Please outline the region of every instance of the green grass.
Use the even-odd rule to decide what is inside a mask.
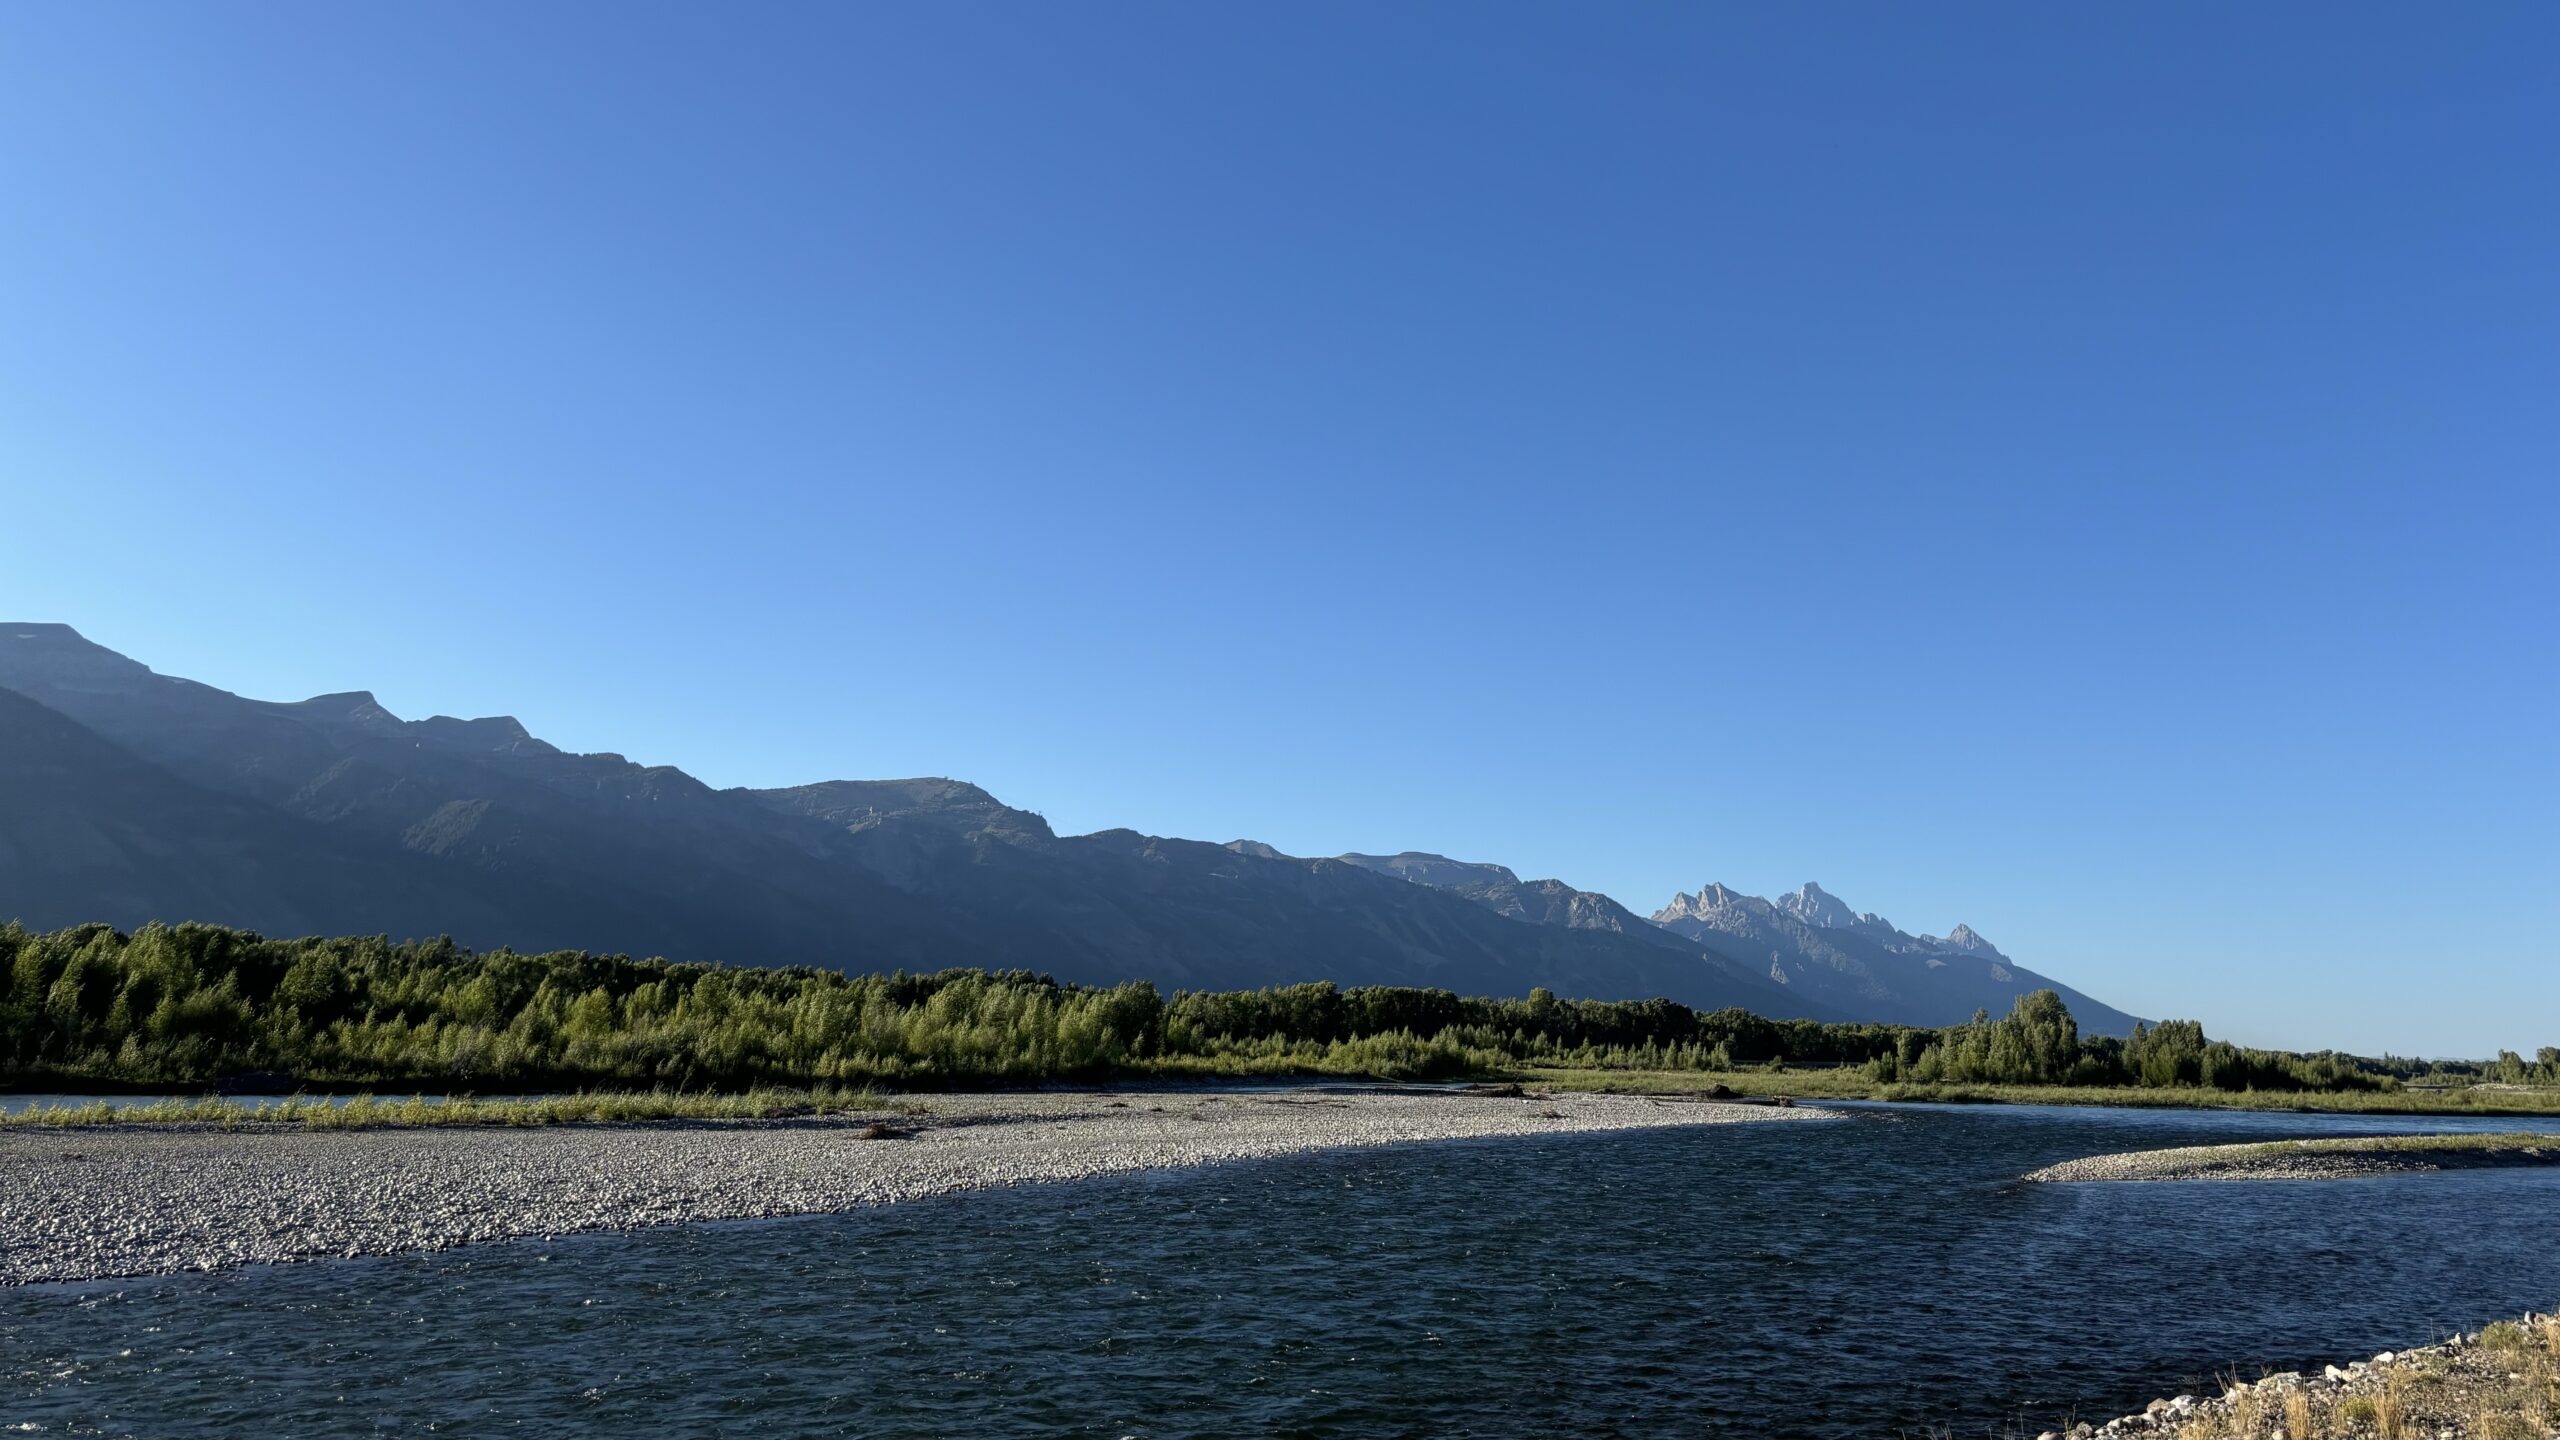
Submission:
[[[2219,1089],[1891,1083],[1871,1080],[1855,1069],[1716,1072],[1592,1070],[1531,1067],[1486,1077],[1524,1081],[1555,1089],[1612,1093],[1692,1095],[1710,1092],[1720,1086],[1739,1096],[1950,1103],[1994,1103],[2162,1108],[2198,1108],[2321,1113],[2512,1116],[2560,1115],[2560,1090],[2407,1089],[2387,1092],[2317,1091],[2224,1091]]]
[[[2480,1343],[2489,1350],[2521,1354],[2530,1351],[2532,1337],[2524,1326],[2512,1321],[2499,1321],[2486,1326],[2480,1334]]]
[[[486,1100],[462,1097],[434,1104],[421,1097],[385,1100],[366,1093],[341,1104],[297,1094],[274,1106],[258,1107],[219,1097],[160,1101],[138,1106],[117,1106],[102,1101],[79,1106],[43,1106],[0,1117],[0,1127],[51,1128],[141,1124],[169,1124],[242,1128],[281,1124],[319,1129],[448,1126],[512,1126],[700,1120],[759,1120],[884,1113],[914,1109],[870,1090],[762,1088],[736,1093],[654,1091],[585,1093],[517,1100]]]

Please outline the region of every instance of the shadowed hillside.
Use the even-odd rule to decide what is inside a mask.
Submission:
[[[1651,928],[1538,923],[1544,916],[1375,873],[1357,864],[1115,830],[1068,838],[973,786],[950,780],[840,781],[765,792],[713,790],[679,769],[559,751],[510,718],[401,720],[362,691],[277,704],[162,675],[58,625],[0,625],[0,685],[46,757],[7,833],[21,853],[63,855],[13,872],[1,906],[33,925],[196,918],[291,931],[447,933],[478,946],[606,949],[692,960],[808,964],[840,969],[1033,968],[1096,984],[1142,978],[1172,987],[1228,989],[1324,980],[1520,995],[1536,987],[1600,998],[1650,998],[1822,1019],[1847,1018],[1815,997],[1793,995],[1714,950]]]

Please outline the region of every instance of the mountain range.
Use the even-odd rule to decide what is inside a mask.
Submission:
[[[977,966],[1040,970],[1078,981],[1150,980],[1171,988],[1243,988],[1308,981],[1435,986],[1467,993],[1673,999],[1705,1009],[1736,1005],[1775,1017],[1946,1024],[2055,983],[2017,965],[1964,926],[1942,939],[1908,935],[1809,886],[1770,902],[1709,885],[1645,919],[1604,895],[1435,855],[1293,857],[1258,842],[1209,843],[1113,830],[1068,837],[973,785],[952,779],[837,780],[776,790],[713,789],[678,769],[556,749],[510,717],[400,719],[363,691],[268,703],[155,671],[57,624],[0,624],[0,915],[38,926],[200,919],[276,933],[446,934],[477,947],[597,949],[746,964],[808,964],[856,971]],[[2132,1018],[2057,985],[2088,1030],[2129,1029]]]

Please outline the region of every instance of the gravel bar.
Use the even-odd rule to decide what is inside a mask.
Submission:
[[[955,1191],[1276,1156],[1331,1148],[1492,1137],[1823,1118],[1820,1111],[1627,1096],[1332,1089],[1288,1092],[1027,1093],[922,1097],[889,1115],[819,1120],[349,1130],[140,1126],[0,1132],[0,1284],[75,1281],[442,1248],[469,1243],[692,1222],[834,1212]]]
[[[2194,1146],[2096,1156],[2064,1162],[2028,1173],[2023,1179],[2032,1182],[2343,1179],[2404,1172],[2560,1163],[2560,1135],[2503,1135],[2341,1138]]]

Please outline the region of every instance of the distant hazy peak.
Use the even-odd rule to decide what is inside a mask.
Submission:
[[[316,712],[339,711],[363,711],[383,709],[374,693],[368,689],[319,695],[297,703]]]
[[[1238,839],[1227,843],[1224,848],[1240,855],[1254,858],[1280,860],[1293,858],[1286,855],[1267,843],[1248,839]]]
[[[369,691],[349,691],[321,695],[297,702],[289,702],[273,707],[327,727],[345,727],[367,731],[395,730],[404,723]]]
[[[68,624],[41,622],[0,623],[0,682],[14,680],[21,684],[32,681],[83,691],[118,693],[139,689],[160,677],[143,664],[89,640]]]
[[[860,814],[988,808],[1002,805],[991,793],[974,784],[945,777],[916,777],[880,780],[833,780],[780,789],[753,792],[778,807],[825,818],[837,818]]]
[[[1518,876],[1508,868],[1497,864],[1462,862],[1435,853],[1406,851],[1390,857],[1347,852],[1335,858],[1344,863],[1436,888],[1454,888],[1472,885],[1518,883]]]
[[[411,732],[432,736],[453,747],[540,754],[560,754],[557,748],[535,737],[513,716],[469,718],[436,715],[411,724]]]
[[[1966,925],[1959,923],[1940,943],[1948,948],[1970,954],[1978,954],[2001,960],[2007,959],[1993,944]]]
[[[1727,918],[1739,923],[1740,917],[1756,915],[1778,916],[1816,928],[1861,930],[1884,942],[1925,951],[1950,951],[2005,962],[2008,957],[1967,925],[1959,924],[1944,938],[1903,933],[1874,912],[1856,912],[1812,881],[1772,901],[1747,896],[1715,882],[1704,886],[1695,894],[1681,893],[1651,918],[1658,924]]]
[[[119,696],[173,688],[199,694],[227,696],[224,692],[178,677],[159,675],[147,666],[83,637],[73,627],[57,623],[0,623],[0,686],[92,696]],[[504,716],[473,719],[438,716],[419,722],[405,722],[368,690],[328,693],[293,702],[243,702],[314,726],[343,740],[347,731],[384,735],[398,731],[451,744],[496,749],[529,749],[558,754],[554,748],[532,737],[519,720]]]
[[[1845,904],[1821,888],[1818,883],[1808,881],[1796,891],[1777,898],[1773,903],[1777,909],[1809,924],[1825,928],[1848,928],[1858,923],[1860,917]]]
[[[1652,917],[1657,923],[1667,923],[1674,920],[1700,918],[1720,912],[1747,911],[1774,912],[1775,907],[1765,900],[1743,894],[1719,882],[1711,882],[1701,886],[1697,893],[1676,893],[1670,903]]]
[[[531,738],[529,732],[515,716],[496,716],[469,718],[435,715],[420,723],[442,727],[464,727],[471,730],[520,740]]]
[[[966,831],[989,829],[1048,838],[1054,834],[1040,816],[1008,806],[980,786],[942,776],[885,780],[836,780],[780,789],[743,791],[768,809],[812,818],[859,830],[899,817],[934,821],[945,828]]]
[[[271,705],[267,708],[312,722],[327,732],[354,732],[376,735],[397,735],[456,749],[558,755],[559,749],[532,736],[522,723],[511,715],[470,718],[436,714],[420,721],[405,721],[381,704],[373,692],[360,690],[327,694],[301,701]],[[626,764],[619,756],[595,756]]]

